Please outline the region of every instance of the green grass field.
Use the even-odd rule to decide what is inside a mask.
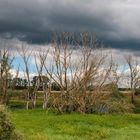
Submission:
[[[140,140],[140,114],[115,115],[96,115],[74,114],[68,114],[58,115],[54,113],[45,111],[40,109],[36,109],[34,110],[15,110],[11,111],[11,115],[12,121],[15,125],[17,130],[24,135],[24,139],[27,140],[99,140],[103,139],[104,140]]]

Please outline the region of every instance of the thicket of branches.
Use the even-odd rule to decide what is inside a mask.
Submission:
[[[54,33],[50,47],[41,49],[31,48],[26,44],[22,44],[21,48],[17,50],[18,54],[22,60],[23,65],[18,68],[15,76],[11,78],[10,71],[12,67],[12,63],[14,60],[9,54],[8,50],[4,49],[0,54],[0,82],[1,104],[6,104],[9,99],[7,92],[9,88],[14,89],[20,85],[24,88],[26,104],[26,109],[32,108],[36,107],[36,105],[38,90],[41,88],[44,95],[44,100],[42,106],[45,109],[52,107],[56,109],[60,112],[69,112],[76,111],[85,113],[100,112],[115,112],[118,106],[120,105],[120,107],[123,111],[130,110],[131,106],[126,103],[122,98],[119,98],[119,94],[117,85],[119,80],[123,77],[123,73],[118,73],[119,66],[115,62],[112,55],[104,54],[102,51],[102,45],[98,43],[97,39],[94,35],[87,32],[82,33],[75,37],[75,35],[70,33],[65,32],[63,33]],[[138,88],[139,82],[139,76],[137,68],[138,64],[139,63],[133,62],[132,58],[128,57],[125,57],[130,70],[130,88],[132,92],[131,96],[132,104],[134,101],[134,91]],[[31,78],[31,74],[33,73],[33,69],[31,67],[31,61],[34,60],[35,69],[36,75],[34,78]],[[19,78],[19,68],[24,72],[24,79]],[[53,94],[52,89],[60,90],[57,94]],[[116,108],[111,107],[113,103]]]

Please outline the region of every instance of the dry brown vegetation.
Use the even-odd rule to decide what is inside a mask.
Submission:
[[[34,50],[23,44],[18,52],[23,60],[23,64],[22,68],[28,83],[27,88],[24,89],[24,93],[26,102],[26,109],[32,108],[36,107],[37,98],[37,94],[41,84],[44,96],[42,107],[47,110],[50,99],[51,101],[51,106],[60,112],[70,112],[75,111],[83,113],[102,112],[100,113],[109,112],[116,112],[114,111],[119,105],[122,111],[131,110],[131,105],[124,100],[120,95],[117,85],[119,80],[123,75],[117,73],[118,69],[118,65],[114,62],[112,54],[108,55],[102,53],[102,46],[98,42],[95,36],[87,32],[82,33],[77,37],[75,39],[75,35],[71,33],[64,32],[62,33],[55,33],[50,48],[46,48],[34,51]],[[9,55],[6,50],[1,56],[1,78],[0,76],[1,86],[2,99],[1,103],[6,100],[8,100],[7,92],[8,88],[8,76],[12,60],[9,63]],[[126,61],[130,69],[131,91],[131,98],[134,102],[134,92],[137,87],[135,83],[139,81],[138,73],[137,68],[137,62],[135,66],[132,63],[132,58],[131,60],[126,57]],[[35,79],[33,86],[30,76],[32,72],[30,67],[31,59],[33,58],[35,62],[36,75]],[[60,90],[52,94],[52,83],[55,83]],[[17,71],[16,78],[18,77],[19,69]],[[51,55],[51,59],[49,58]],[[113,109],[112,104],[114,107]]]

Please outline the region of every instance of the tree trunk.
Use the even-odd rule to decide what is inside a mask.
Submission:
[[[48,92],[46,90],[44,93],[44,100],[43,105],[43,109],[47,109],[48,105]]]
[[[36,106],[36,93],[34,91],[32,94],[32,107],[35,108]]]
[[[30,98],[30,93],[28,91],[27,95],[27,99],[26,106],[26,110],[30,109],[29,108]]]
[[[30,109],[29,108],[29,101],[27,101],[26,104],[26,110]]]
[[[131,102],[133,105],[134,101],[134,90],[132,90],[131,93]]]

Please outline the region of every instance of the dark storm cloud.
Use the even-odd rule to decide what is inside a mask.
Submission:
[[[139,0],[113,0],[115,1],[109,0],[58,0],[23,0],[25,1],[19,0],[0,0],[0,32],[1,36],[6,37],[17,37],[21,40],[34,43],[43,43],[50,40],[51,32],[56,31],[73,31],[71,32],[88,31],[95,32],[100,40],[113,47],[122,48],[132,48],[133,45],[135,49],[139,49],[140,30],[140,18],[139,20],[140,13],[139,4],[140,4]]]

